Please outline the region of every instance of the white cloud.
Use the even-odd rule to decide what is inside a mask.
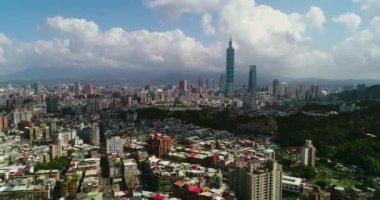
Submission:
[[[216,30],[215,29],[212,25],[211,22],[212,24],[212,16],[209,14],[207,13],[202,16],[201,24],[202,23],[203,32],[207,35],[214,35],[216,34]]]
[[[141,30],[128,32],[121,28],[113,28],[104,32],[99,29],[98,25],[94,22],[81,19],[55,17],[53,18],[48,18],[45,24],[38,29],[42,31],[51,31],[64,34],[64,38],[60,39],[46,40],[39,40],[32,43],[21,43],[10,46],[6,49],[0,51],[0,67],[3,67],[2,73],[9,73],[12,65],[12,69],[23,69],[24,66],[29,67],[64,67],[95,68],[108,67],[130,69],[171,70],[204,69],[205,65],[210,70],[215,70],[221,55],[217,46],[213,46],[205,47],[198,41],[193,38],[186,36],[181,30],[177,29],[165,32],[150,32],[146,30]],[[5,63],[3,60],[10,60],[13,62]]]
[[[84,19],[70,18],[65,18],[58,16],[59,17],[48,18],[43,26],[38,27],[38,30],[52,31],[57,32],[69,34],[72,36],[78,37],[80,39],[88,38],[92,38],[96,37],[99,33],[99,29],[98,25],[94,22],[92,21],[88,21]]]
[[[175,19],[176,20],[180,18],[182,14],[189,13],[195,13],[202,14],[217,10],[225,3],[229,1],[230,0],[173,0],[145,0],[145,5],[146,5],[150,8],[158,11],[163,14],[165,20],[171,20]]]
[[[57,33],[57,38],[50,40],[40,40],[30,43],[14,42],[0,32],[0,72],[9,73],[29,67],[70,67],[84,69],[108,67],[119,69],[144,69],[153,72],[175,72],[183,70],[204,72],[205,70],[220,72],[225,71],[225,50],[230,32],[236,48],[236,70],[246,70],[250,64],[258,64],[260,72],[267,73],[301,77],[317,76],[333,78],[374,77],[380,73],[380,68],[377,63],[380,63],[380,17],[374,17],[368,29],[359,31],[332,50],[323,52],[315,50],[310,45],[311,38],[306,34],[312,29],[322,30],[327,18],[319,7],[312,7],[305,13],[286,13],[265,5],[256,5],[254,1],[248,0],[215,0],[205,1],[202,5],[200,0],[157,0],[155,1],[146,1],[146,5],[162,14],[164,18],[169,16],[178,18],[185,13],[191,13],[200,17],[200,23],[205,34],[213,35],[217,41],[206,46],[194,38],[188,36],[179,29],[162,32],[153,32],[145,30],[128,31],[118,27],[103,31],[95,22],[82,19],[58,17],[48,18],[45,23],[38,28],[39,31],[48,31]],[[344,21],[342,16],[338,16],[335,20]]]
[[[357,34],[352,37],[348,38],[340,45],[334,48],[331,55],[334,60],[335,66],[332,73],[339,73],[339,75],[347,77],[352,77],[371,78],[378,79],[380,72],[380,17],[375,17],[371,22],[369,28],[361,31]]]
[[[338,23],[342,23],[348,30],[353,31],[357,30],[359,27],[361,23],[361,17],[353,13],[347,13],[340,15],[336,17],[333,17],[333,22]]]
[[[369,18],[372,18],[376,16],[380,16],[379,9],[380,11],[380,1],[378,0],[353,0],[353,2],[360,4],[361,8]]]
[[[0,45],[11,45],[12,43],[12,42],[7,36],[2,33],[0,33]]]
[[[318,7],[312,6],[314,7],[311,7],[309,12],[307,13],[305,17],[306,17],[306,23],[316,27],[320,29],[322,29],[326,21],[326,17],[324,15],[323,11]]]
[[[209,4],[205,6],[196,0],[192,1],[184,0],[152,0],[148,2],[148,6],[160,13],[165,19],[168,15],[179,17],[185,13],[192,13],[201,16],[201,21],[203,32],[207,35],[215,34],[218,39],[222,41],[221,45],[223,50],[219,53],[224,55],[224,49],[230,32],[233,38],[235,47],[239,46],[236,59],[237,64],[236,69],[241,70],[246,69],[246,65],[254,63],[263,66],[263,71],[269,73],[275,71],[279,73],[286,71],[307,75],[308,71],[301,67],[307,64],[317,66],[315,62],[310,62],[318,59],[319,62],[325,62],[323,52],[314,51],[309,48],[310,38],[305,35],[307,28],[315,28],[321,30],[326,21],[323,11],[317,7],[311,7],[307,13],[285,13],[281,11],[265,5],[256,5],[255,1],[251,0],[241,0],[225,1],[221,0],[203,1]],[[210,16],[215,16],[213,26],[209,26],[212,20]]]

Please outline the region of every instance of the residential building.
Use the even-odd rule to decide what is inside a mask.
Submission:
[[[230,172],[230,177],[229,184],[231,190],[235,191],[236,196],[238,199],[251,200],[282,200],[282,166],[280,165],[274,160],[269,159],[265,161],[253,160],[245,162],[236,163],[236,167]]]
[[[4,113],[2,114],[0,114],[0,131],[2,131],[7,128],[8,128],[8,118],[6,114]]]
[[[106,141],[107,153],[111,153],[122,154],[123,152],[124,139],[122,137],[118,136],[109,136]]]
[[[305,145],[302,149],[301,156],[301,164],[304,166],[309,166],[314,167],[315,165],[316,155],[316,149],[313,145],[311,140],[306,140],[306,144]]]
[[[50,144],[49,147],[50,160],[53,160],[54,158],[61,157],[62,155],[62,145],[61,140],[57,139],[59,140],[56,140],[55,144]]]
[[[159,134],[161,133],[155,133],[150,136],[147,142],[148,144],[148,152],[149,154],[153,154],[157,157],[160,158],[167,154],[172,147],[173,145],[173,140],[170,136]]]

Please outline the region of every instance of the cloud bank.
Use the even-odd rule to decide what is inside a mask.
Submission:
[[[10,39],[8,36],[0,33],[0,68],[3,75],[34,67],[44,68],[61,67],[88,70],[94,68],[104,68],[136,70],[143,70],[156,73],[193,71],[223,73],[225,69],[225,49],[231,32],[236,50],[236,69],[242,71],[248,70],[248,66],[252,64],[258,65],[258,70],[265,73],[298,77],[349,78],[379,78],[380,70],[380,17],[373,17],[368,28],[359,31],[361,17],[353,13],[347,13],[332,18],[332,22],[344,24],[351,32],[356,31],[351,36],[327,51],[314,50],[310,45],[312,38],[307,33],[324,31],[328,22],[327,18],[321,8],[312,5],[306,13],[286,13],[266,5],[258,5],[252,0],[210,0],[206,1],[170,0],[145,0],[144,5],[149,9],[161,14],[163,20],[180,20],[183,14],[192,14],[200,17],[199,27],[207,37],[213,37],[216,41],[206,45],[196,39],[187,35],[180,29],[169,30],[164,32],[154,32],[146,30],[129,31],[119,27],[115,27],[108,30],[102,30],[96,22],[85,19],[69,18],[59,16],[47,18],[45,22],[36,27],[38,31],[56,33],[56,38],[49,40],[40,40],[28,43]]]

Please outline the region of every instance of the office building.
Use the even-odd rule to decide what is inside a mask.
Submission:
[[[179,83],[179,90],[182,91],[188,91],[189,85],[188,80],[180,80]]]
[[[107,153],[111,153],[122,154],[123,152],[124,139],[119,136],[109,136],[106,141],[106,145]]]
[[[272,87],[273,91],[273,95],[276,99],[277,98],[279,97],[281,92],[280,83],[276,78],[273,82],[273,89]]]
[[[255,110],[256,108],[256,99],[254,95],[253,94],[249,94],[243,97],[243,109],[248,110]]]
[[[226,83],[225,96],[228,97],[232,97],[234,94],[234,49],[232,45],[232,39],[230,38],[229,42],[229,46],[226,51]]]
[[[80,95],[80,84],[77,80],[77,82],[75,82],[75,86],[74,91],[76,96],[79,95]]]
[[[316,157],[315,156],[316,152],[316,148],[312,145],[312,141],[310,140],[306,140],[306,144],[305,145],[302,149],[301,158],[301,162],[303,166],[309,166],[314,167],[315,165],[315,161]]]
[[[221,92],[225,92],[226,86],[226,76],[227,75],[223,74],[221,76],[220,74],[219,85],[219,91]]]
[[[229,180],[230,189],[234,191],[236,195],[237,199],[252,200],[282,200],[282,166],[280,165],[274,160],[269,159],[265,161],[253,160],[246,162],[237,163],[234,169],[230,173],[230,182]]]
[[[249,69],[249,75],[248,92],[254,96],[257,91],[257,78],[256,69],[256,65],[251,65]]]
[[[39,82],[35,82],[34,85],[34,94],[36,95],[40,95],[41,93],[41,83]]]
[[[48,96],[50,97],[46,97],[45,101],[46,103],[46,112],[49,113],[55,113],[59,111],[58,107],[59,103],[59,98],[55,96]]]
[[[197,87],[203,88],[204,87],[204,83],[202,77],[199,77],[197,85],[199,86]]]

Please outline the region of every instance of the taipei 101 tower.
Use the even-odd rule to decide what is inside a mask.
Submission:
[[[226,83],[225,96],[228,97],[232,97],[234,94],[234,49],[232,46],[232,40],[230,35],[229,45],[226,51]]]

